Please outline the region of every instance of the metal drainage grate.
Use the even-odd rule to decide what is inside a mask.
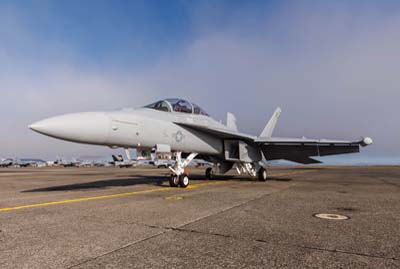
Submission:
[[[336,214],[322,213],[318,213],[313,215],[314,217],[322,219],[335,220],[348,220],[351,218],[348,216]]]

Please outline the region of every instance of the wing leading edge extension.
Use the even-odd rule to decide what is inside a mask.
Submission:
[[[174,123],[185,128],[202,132],[209,134],[214,135],[222,139],[236,139],[253,142],[256,137],[254,136],[243,134],[232,130],[232,131],[224,129],[212,128],[207,127],[194,124],[175,122]]]

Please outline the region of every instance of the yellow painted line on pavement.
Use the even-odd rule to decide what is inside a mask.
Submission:
[[[272,174],[268,174],[268,176],[273,177],[279,177],[293,175],[297,175],[307,173],[313,172],[311,171],[299,171],[297,172],[290,172],[284,173]]]
[[[180,190],[176,188],[165,187],[163,188],[151,189],[147,190],[121,193],[108,195],[97,196],[81,198],[65,200],[34,204],[18,206],[6,208],[0,208],[0,212],[11,211],[33,208],[38,207],[44,207],[48,206],[80,202],[97,200],[113,198],[129,196],[143,194],[159,192],[165,191],[176,190]],[[212,183],[201,183],[193,185],[188,186],[187,189],[193,189],[205,186],[211,185],[215,185],[220,184],[226,182],[214,182]]]
[[[194,189],[205,186],[212,185],[224,184],[229,183],[229,180],[225,181],[213,182],[201,183],[193,185],[190,185],[186,188],[189,189]]]
[[[81,202],[86,201],[90,201],[104,199],[120,197],[141,194],[171,190],[170,188],[158,188],[156,189],[144,190],[142,191],[130,192],[115,194],[98,196],[81,198],[66,200],[57,201],[42,203],[26,205],[7,208],[0,208],[0,211],[12,211],[16,210],[32,208],[37,207],[43,207],[47,206],[63,204]]]
[[[38,207],[43,207],[62,204],[75,203],[89,201],[121,197],[136,195],[151,193],[166,191],[175,190],[180,190],[176,188],[163,187],[163,188],[152,189],[139,191],[121,193],[115,194],[96,196],[65,200],[56,201],[41,203],[25,205],[6,208],[0,208],[0,212],[13,211],[17,210],[33,208]],[[208,182],[204,183],[200,183],[188,186],[187,189],[194,189],[211,185],[215,185],[226,184],[232,181],[226,180],[228,181]],[[293,173],[288,173],[274,174],[269,176],[275,177],[291,175],[305,173],[303,172],[291,172]]]

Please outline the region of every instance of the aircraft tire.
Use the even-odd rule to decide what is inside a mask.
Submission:
[[[213,172],[211,167],[210,167],[206,169],[205,173],[206,179],[210,180],[213,179]]]
[[[179,183],[180,187],[185,188],[189,186],[189,177],[186,175],[184,174],[180,176],[179,179]]]
[[[268,179],[267,174],[267,172],[265,168],[261,167],[258,172],[258,177],[259,181],[266,181]]]
[[[169,178],[170,187],[178,187],[179,185],[179,181],[180,181],[178,176],[176,175],[171,175],[170,180]]]

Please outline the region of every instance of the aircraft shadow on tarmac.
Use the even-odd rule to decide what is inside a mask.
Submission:
[[[169,177],[163,176],[136,175],[131,177],[127,178],[108,179],[96,181],[81,183],[71,184],[65,185],[53,186],[22,191],[22,193],[37,192],[69,191],[91,189],[101,189],[111,187],[119,187],[139,185],[143,184],[160,186],[163,187],[169,187],[169,184],[164,184],[169,181]],[[229,180],[236,181],[255,181],[254,179],[250,179],[245,177],[239,177],[227,176],[221,175],[209,181],[225,181]],[[205,180],[204,176],[197,175],[191,175],[191,181]],[[268,181],[269,180],[280,181],[291,181],[291,178],[279,178],[269,177]]]

